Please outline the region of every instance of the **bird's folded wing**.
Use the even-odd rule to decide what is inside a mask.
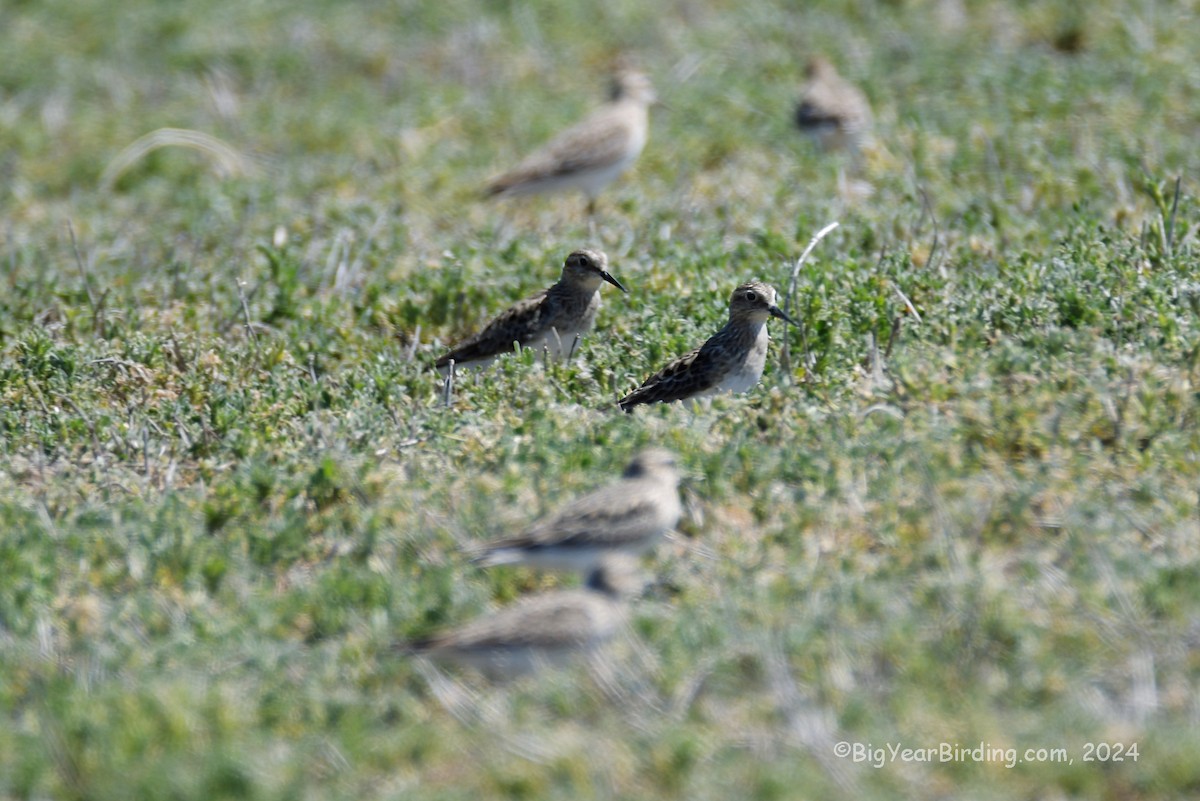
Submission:
[[[486,358],[512,350],[514,342],[524,344],[538,329],[541,303],[548,290],[542,290],[534,295],[519,302],[492,320],[485,328],[454,347],[452,351],[438,360],[438,366],[444,365],[451,359],[462,362]]]
[[[622,406],[642,403],[667,402],[683,399],[710,390],[718,383],[720,376],[710,365],[714,358],[714,350],[702,346],[688,354],[675,360],[649,378],[638,388],[620,401]]]
[[[494,615],[468,624],[460,629],[430,643],[431,649],[450,648],[461,650],[528,647],[568,646],[586,641],[593,623],[586,604],[563,601],[547,606],[537,606],[538,598],[532,598],[533,604],[518,604]]]
[[[658,516],[658,507],[652,497],[630,495],[628,489],[618,486],[580,499],[554,516],[536,523],[522,536],[514,539],[507,547],[535,547],[548,544],[583,547],[597,547],[616,546],[645,535],[645,530],[652,527]]]
[[[488,187],[493,195],[523,183],[609,166],[619,161],[626,154],[630,133],[629,125],[620,117],[610,113],[605,109],[580,123],[565,130],[539,150],[528,157],[512,170],[493,180]]]

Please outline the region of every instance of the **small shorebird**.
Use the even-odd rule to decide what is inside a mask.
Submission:
[[[624,618],[624,601],[641,591],[646,585],[633,557],[612,554],[590,572],[584,588],[552,591],[525,598],[493,614],[477,619],[458,628],[429,638],[397,646],[397,650],[405,654],[429,656],[435,660],[474,667],[493,679],[513,678],[542,666],[561,662],[574,655],[592,652],[607,643],[619,630]]]
[[[610,102],[575,125],[563,131],[540,149],[528,156],[513,169],[493,179],[486,188],[486,195],[520,195],[578,189],[588,197],[588,214],[594,214],[596,198],[601,190],[632,165],[644,148],[648,133],[648,108],[657,100],[652,85],[643,73],[623,69],[615,75]]]
[[[436,367],[444,372],[453,360],[457,367],[479,367],[488,365],[498,356],[512,351],[515,343],[524,348],[545,347],[553,359],[560,359],[569,355],[577,337],[592,329],[600,303],[599,289],[602,282],[607,282],[626,293],[625,287],[607,271],[608,261],[604,252],[582,249],[573,252],[567,257],[559,282],[519,302],[497,316],[482,330],[459,344],[450,352],[437,360]]]
[[[806,65],[806,81],[802,88],[800,102],[795,113],[795,123],[804,132],[813,137],[824,150],[845,150],[857,159],[870,139],[872,115],[868,100],[860,90],[839,75],[833,65],[822,56],[813,56]]]
[[[475,561],[483,566],[518,564],[561,570],[588,570],[610,553],[638,554],[652,547],[661,536],[676,525],[682,513],[678,492],[679,475],[674,454],[659,448],[649,448],[638,453],[627,466],[621,479],[577,499],[556,513],[539,521],[521,535],[489,543],[481,547]]]
[[[723,392],[740,393],[746,392],[758,383],[764,370],[769,339],[766,324],[769,317],[777,317],[796,325],[794,321],[776,306],[776,290],[765,283],[754,281],[739,285],[731,295],[729,322],[699,348],[667,365],[618,402],[621,409],[630,413],[636,405],[698,398]]]

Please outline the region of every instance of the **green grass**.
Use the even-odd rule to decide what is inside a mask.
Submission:
[[[954,2],[605,4],[216,2],[203,6],[90,0],[0,6],[0,445],[0,798],[1179,798],[1199,793],[1200,588],[1200,292],[1197,16],[1187,3],[1048,3]],[[446,689],[389,647],[568,579],[469,567],[460,546],[501,534],[612,476],[646,442],[674,448],[686,468],[684,546],[660,546],[651,564],[658,577],[603,677],[580,668],[514,686]],[[475,193],[486,177],[598,102],[616,48],[636,55],[664,98],[639,165],[603,195],[594,236],[575,197],[481,204]],[[613,399],[721,325],[731,288],[754,276],[784,288],[808,238],[832,219],[841,223],[800,270],[793,310],[804,330],[780,328],[761,387],[701,411],[662,406],[619,415]],[[630,294],[606,292],[599,323],[574,364],[545,366],[530,352],[461,382],[446,409],[432,361],[496,310],[553,280],[570,249],[599,245]],[[788,126],[805,56],[819,46],[872,98],[884,151],[870,165],[871,199],[850,201],[838,194],[838,159],[823,158]],[[919,747],[1067,748],[1074,763],[867,763],[834,756],[836,742]],[[149,152],[101,189],[105,169],[137,138],[167,126],[218,136],[251,164],[244,174],[218,175],[204,152],[171,146]],[[1137,762],[1084,762],[1087,742],[1138,744]],[[779,363],[787,337],[792,375]]]

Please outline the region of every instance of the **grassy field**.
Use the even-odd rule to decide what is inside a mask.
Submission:
[[[0,799],[1193,798],[1200,794],[1200,205],[1200,8],[1194,0],[808,2],[553,3],[272,0],[196,4],[49,0],[0,4]],[[392,643],[468,619],[526,593],[577,579],[470,567],[460,547],[511,531],[611,476],[646,443],[673,448],[687,471],[682,536],[646,562],[657,578],[606,662],[503,687],[436,674],[391,652]],[[594,231],[578,197],[480,203],[481,183],[601,100],[617,52],[636,57],[664,98],[640,163],[602,196]],[[801,328],[779,327],[761,387],[700,410],[661,406],[620,415],[612,401],[721,325],[732,287],[756,276],[785,290],[800,250],[829,221],[841,223],[800,270],[791,309]],[[597,328],[571,365],[544,365],[529,351],[459,385],[448,409],[432,361],[501,307],[553,281],[572,248],[600,246],[630,295],[607,291]],[[840,159],[821,156],[789,125],[806,55],[820,49],[871,96],[881,146],[866,170],[874,195],[857,201],[839,190]],[[226,147],[125,149],[162,127],[200,131]],[[1069,762],[1039,760],[1026,749],[1062,749]],[[992,754],[942,760],[942,745]]]

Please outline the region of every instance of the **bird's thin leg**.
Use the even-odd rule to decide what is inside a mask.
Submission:
[[[446,408],[450,408],[452,405],[453,391],[455,378],[456,368],[455,360],[452,359],[449,361],[447,373],[445,377],[443,389],[443,403]]]

